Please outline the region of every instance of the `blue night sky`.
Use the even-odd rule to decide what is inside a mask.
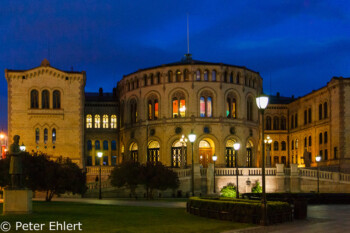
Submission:
[[[157,0],[147,1],[71,1],[56,0],[44,1],[29,1],[2,0],[0,4],[0,128],[7,128],[7,85],[4,75],[4,69],[27,69],[39,66],[43,58],[48,58],[52,66],[65,70],[85,70],[87,74],[86,92],[98,91],[98,87],[103,87],[105,91],[111,91],[123,74],[127,74],[142,68],[179,61],[187,51],[186,38],[186,16],[189,12],[190,28],[190,50],[194,59],[212,62],[219,62],[243,66],[259,72],[263,78],[265,92],[274,94],[278,91],[285,96],[300,96],[325,85],[334,76],[350,77],[350,1],[295,0],[285,1],[265,1],[257,0],[235,1],[231,0],[223,1],[184,1],[180,0],[172,1]]]

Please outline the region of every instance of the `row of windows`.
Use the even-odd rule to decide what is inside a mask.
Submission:
[[[275,141],[273,144],[274,151],[278,151],[279,149],[279,145],[278,141]],[[282,151],[286,151],[286,143],[287,142],[283,141],[281,143],[281,149]]]
[[[41,93],[41,108],[44,109],[49,109],[50,107],[50,94],[48,90],[43,90]],[[36,90],[32,90],[30,94],[30,105],[32,109],[38,109],[39,107],[39,92]],[[61,107],[61,96],[60,91],[56,90],[54,90],[52,96],[52,108],[55,109],[60,109]]]
[[[326,101],[324,104],[320,104],[319,107],[319,120],[321,120],[327,118],[328,118],[328,105]],[[312,122],[312,110],[313,109],[309,108],[305,110],[304,111],[304,125],[305,125]],[[298,126],[298,114],[293,114],[291,117],[291,129],[297,128]]]
[[[169,83],[185,81],[190,81],[190,72],[186,69],[182,71],[180,70],[176,70],[175,73],[172,71],[168,71],[167,76],[167,82]],[[200,71],[202,70],[198,70],[193,73],[193,80],[200,81],[208,81],[217,82],[217,71],[215,70],[210,71],[208,70]],[[143,86],[153,85],[161,83],[161,75],[158,71],[156,74],[144,75],[141,81],[143,82]],[[238,72],[235,77],[233,72],[228,73],[226,70],[223,75],[223,82],[227,83],[231,83],[240,84],[240,75]],[[127,90],[130,91],[136,89],[140,87],[140,81],[136,77],[134,80],[127,82]],[[256,88],[256,79],[246,76],[244,79],[244,84],[249,87]]]
[[[117,128],[117,119],[116,115],[111,115],[110,119],[109,120],[109,115],[105,114],[102,117],[102,128],[109,128],[109,127],[113,129]],[[101,128],[101,119],[99,114],[94,115],[94,120],[91,114],[87,114],[89,115],[86,115],[86,128],[93,128],[93,124],[94,126],[94,128]],[[109,122],[110,120],[110,124],[109,126]]]
[[[180,92],[174,94],[172,101],[172,118],[186,117],[186,104],[185,95]],[[200,117],[213,117],[213,99],[211,93],[204,93],[200,98],[199,102],[200,110]],[[148,101],[148,105],[147,112],[148,120],[157,120],[159,116],[159,103],[157,97],[153,97]],[[226,114],[227,118],[237,118],[237,103],[235,97],[229,96],[226,103]],[[131,123],[136,123],[138,118],[137,103],[135,99],[131,99],[129,106]],[[252,98],[248,98],[247,103],[247,120],[253,120],[253,102]],[[122,102],[121,107],[121,123],[123,124],[124,105]]]
[[[270,116],[267,116],[265,122],[265,130],[286,130],[286,118],[283,116],[280,118],[276,116],[273,119],[273,129],[271,123],[272,120]]]
[[[327,102],[326,102],[322,105],[323,104],[319,104],[319,120],[320,120],[328,118],[328,109]]]
[[[43,137],[45,145],[48,141],[49,137],[49,131],[46,127],[43,132]],[[53,144],[55,143],[57,138],[56,130],[54,127],[51,131],[51,139]],[[40,132],[39,128],[36,128],[35,131],[35,140],[37,144],[40,142]]]
[[[110,146],[112,151],[115,151],[117,149],[117,145],[115,140],[112,140]],[[105,140],[102,142],[103,150],[108,150],[109,148],[109,144],[107,140]],[[99,140],[96,140],[95,143],[95,150],[101,150],[101,145]],[[87,150],[90,151],[92,150],[92,142],[93,141],[89,140],[87,142]]]

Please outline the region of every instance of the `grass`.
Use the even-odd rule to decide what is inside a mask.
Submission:
[[[237,223],[204,218],[188,214],[183,208],[168,208],[144,207],[101,205],[75,203],[53,202],[49,203],[45,202],[33,202],[33,214],[27,215],[0,215],[0,222],[5,221],[10,222],[13,229],[16,221],[30,223],[46,223],[43,232],[49,232],[48,226],[50,221],[55,221],[71,223],[75,223],[82,222],[82,232],[107,233],[114,233],[121,232],[126,233],[133,232],[158,233],[164,233],[168,232],[175,233],[179,232],[184,233],[189,232],[193,233],[198,232],[205,233],[220,232],[228,230],[253,226],[249,224]],[[0,214],[2,214],[2,204],[0,204]]]

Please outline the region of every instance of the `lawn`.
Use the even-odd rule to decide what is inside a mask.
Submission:
[[[0,215],[0,222],[7,221],[11,223],[13,229],[17,220],[23,223],[45,223],[43,232],[49,232],[48,226],[50,221],[55,221],[71,223],[77,223],[81,221],[83,232],[95,232],[111,233],[124,232],[122,233],[137,232],[154,233],[159,232],[164,233],[169,232],[174,233],[179,232],[183,233],[190,232],[221,232],[227,230],[253,226],[248,224],[236,223],[205,218],[191,215],[185,212],[184,208],[168,208],[144,207],[101,205],[75,203],[53,202],[49,203],[45,202],[33,202],[33,214],[29,215]],[[0,204],[0,214],[2,214],[2,204]]]

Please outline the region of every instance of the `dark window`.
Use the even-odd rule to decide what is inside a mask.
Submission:
[[[286,119],[283,115],[281,118],[281,130],[286,130]]]
[[[298,126],[298,116],[299,115],[295,114],[295,128],[299,127]]]
[[[208,70],[205,70],[204,73],[204,81],[208,81]]]
[[[324,151],[324,156],[325,160],[328,160],[328,150],[326,148]]]
[[[157,84],[160,84],[161,82],[160,77],[160,73],[158,71],[157,76]]]
[[[168,71],[168,82],[171,83],[173,82],[173,72],[172,71]]]
[[[212,81],[215,82],[216,82],[216,70],[213,70],[212,73]]]
[[[322,118],[322,115],[323,107],[321,103],[319,106],[319,120],[323,119]]]
[[[326,131],[324,134],[324,143],[327,143],[328,141],[328,133]]]
[[[309,146],[312,146],[312,139],[310,135],[309,138]]]
[[[56,133],[56,129],[52,129],[52,143],[54,144],[56,141],[56,137],[57,137]]]
[[[269,116],[267,116],[266,119],[265,129],[267,130],[271,130],[271,117]]]
[[[100,150],[100,142],[101,141],[97,140],[95,142],[95,148],[96,150]]]
[[[184,71],[183,77],[184,75],[184,81],[189,81],[190,77],[189,74],[190,74],[188,70],[186,68]]]
[[[325,102],[324,105],[324,118],[328,118],[328,109],[327,102]]]
[[[43,92],[42,90],[42,108],[45,109],[49,109],[49,92],[48,90],[44,90]]]
[[[132,124],[137,122],[138,113],[137,112],[137,104],[135,99],[132,99],[130,102],[130,114],[131,122]]]
[[[197,70],[196,73],[196,81],[200,81],[201,79],[201,74],[200,70]]]
[[[35,133],[35,137],[37,145],[38,144],[40,139],[40,132],[39,128],[36,128]]]
[[[334,146],[334,159],[337,159],[337,151],[338,151],[336,146],[335,148]]]
[[[304,110],[304,125],[308,124],[307,123],[307,110]]]
[[[240,78],[239,73],[237,73],[236,80],[236,84],[240,84]]]
[[[304,147],[307,147],[307,137],[305,137],[304,140]]]
[[[176,82],[181,82],[181,73],[178,69],[175,74],[176,76]]]
[[[274,143],[274,151],[278,151],[279,149],[279,144],[276,140]]]
[[[115,140],[112,140],[111,143],[111,150],[115,151],[117,149],[117,145]]]
[[[294,150],[294,140],[292,140],[291,145],[291,149]]]
[[[60,91],[56,90],[53,92],[53,108],[56,109],[60,109],[61,107],[61,103],[60,99],[61,101],[60,95]]]
[[[229,82],[232,83],[233,83],[233,72],[230,73],[230,78]]]
[[[105,140],[103,142],[103,150],[108,150],[108,142],[109,141]]]
[[[147,86],[148,85],[147,80],[147,75],[144,75],[144,79],[143,77],[144,82],[144,86]]]
[[[287,142],[283,141],[281,143],[281,149],[282,151],[286,151],[286,143]]]
[[[227,83],[228,82],[227,75],[227,71],[225,71],[224,74],[224,82]]]
[[[88,140],[87,143],[87,150],[90,151],[92,150],[92,144],[91,140]]]
[[[291,129],[294,129],[294,115],[292,115],[291,120]]]
[[[150,80],[152,86],[154,83],[154,81],[153,74],[150,74]]]
[[[279,130],[279,118],[275,116],[273,120],[273,129],[275,130]]]
[[[320,149],[319,154],[321,157],[321,161],[324,160],[323,153],[322,149],[321,151]]]
[[[319,144],[322,144],[322,140],[323,142],[322,137],[322,133],[320,133],[319,136]]]
[[[247,120],[252,121],[253,119],[253,102],[251,98],[250,97],[247,101]]]
[[[32,90],[31,93],[31,108],[38,108],[39,106],[38,99],[39,99],[38,95],[39,97],[39,94],[37,90]]]
[[[46,144],[48,140],[48,130],[46,127],[44,130],[44,143]]]
[[[308,111],[308,122],[311,123],[312,121],[312,117],[311,108],[309,108]]]

